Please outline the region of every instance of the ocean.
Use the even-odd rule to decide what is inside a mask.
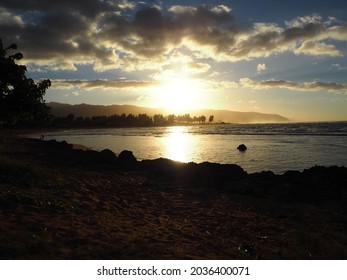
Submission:
[[[54,139],[58,141],[64,140],[70,143],[80,144],[96,150],[110,149],[117,154],[124,150],[130,150],[138,160],[159,158],[161,157],[184,162],[195,162],[199,163],[207,161],[220,163],[237,164],[249,173],[272,170],[275,174],[281,174],[289,170],[303,170],[315,166],[347,166],[347,122],[322,122],[320,123],[296,123],[274,124],[217,124],[186,126],[157,127],[87,129],[76,129],[44,133],[45,140]],[[237,148],[239,144],[245,144],[248,149],[244,152],[240,152]]]

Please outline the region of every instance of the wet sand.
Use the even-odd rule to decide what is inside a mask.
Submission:
[[[18,137],[13,134],[3,133],[0,138],[0,259],[347,259],[347,168],[313,168],[304,172],[289,172],[283,175],[275,175],[269,172],[246,174],[233,166],[180,164],[165,160],[136,162],[126,159],[122,161],[106,153],[106,158],[90,151],[73,150],[71,145]]]

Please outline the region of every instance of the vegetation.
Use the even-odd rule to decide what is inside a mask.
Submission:
[[[163,116],[162,114],[158,114],[151,116],[144,114],[135,115],[131,114],[125,115],[127,114],[118,115],[116,114],[109,116],[77,117],[74,116],[74,114],[70,114],[65,117],[58,117],[54,118],[53,122],[53,126],[58,127],[117,127],[140,126],[167,126],[179,124],[202,124],[206,123],[206,117],[202,115],[198,117],[191,117],[190,114],[178,115],[177,116],[172,114],[167,116]],[[209,116],[209,122],[213,122],[213,116]]]
[[[50,120],[51,116],[49,107],[47,107],[43,98],[46,90],[50,87],[51,83],[48,79],[35,83],[33,79],[26,77],[27,68],[23,65],[19,65],[15,62],[23,58],[23,54],[19,52],[12,54],[7,53],[17,49],[17,45],[13,44],[8,47],[4,48],[0,38],[0,126],[13,127],[20,127],[37,126],[46,123]]]

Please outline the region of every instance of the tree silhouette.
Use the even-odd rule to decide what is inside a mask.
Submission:
[[[18,52],[11,55],[8,54],[9,51],[16,50],[17,46],[13,44],[8,47],[4,48],[0,38],[0,126],[2,125],[11,127],[20,126],[36,126],[44,124],[51,118],[50,109],[45,103],[43,97],[46,90],[50,87],[51,83],[48,79],[35,83],[34,80],[26,77],[27,68],[23,65],[17,65],[16,62],[24,57],[22,53]]]

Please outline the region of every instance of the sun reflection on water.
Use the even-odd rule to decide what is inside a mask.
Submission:
[[[183,126],[177,127],[168,127],[167,130],[168,135],[165,139],[166,155],[167,158],[177,161],[186,162],[190,161],[190,151],[192,147],[193,143],[192,142],[193,138],[188,134],[188,128]]]

